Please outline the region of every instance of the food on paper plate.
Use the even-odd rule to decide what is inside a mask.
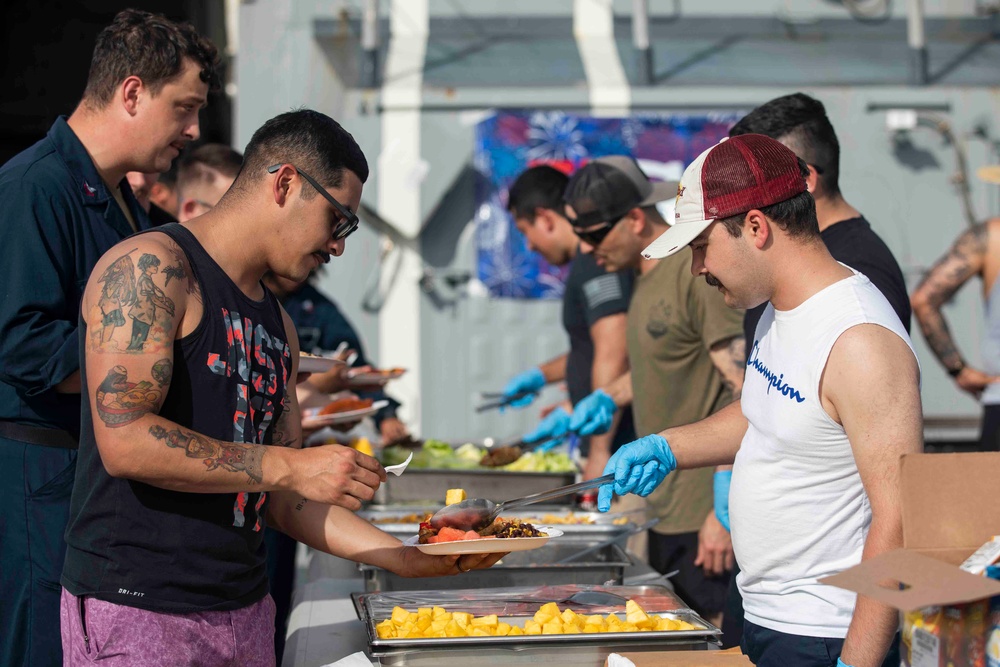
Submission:
[[[592,525],[596,523],[594,517],[587,513],[570,512],[565,514],[547,514],[521,517],[524,521],[546,525]],[[432,513],[424,512],[422,513],[412,513],[400,515],[371,517],[368,521],[373,524],[417,524],[429,520]],[[609,522],[614,525],[623,525],[629,522],[628,517],[620,516]]]
[[[421,522],[419,527],[418,540],[420,544],[433,544],[447,542],[493,538],[506,539],[528,537],[542,537],[546,535],[533,525],[516,519],[505,519],[499,518],[493,523],[478,531],[470,530],[466,531],[449,527],[444,527],[439,530],[432,527],[429,521]]]
[[[318,415],[328,415],[352,411],[368,409],[373,405],[373,399],[347,398],[341,398],[330,403],[318,411]]]
[[[422,607],[412,612],[397,606],[392,609],[391,616],[376,624],[376,631],[380,639],[407,638],[438,638],[492,636],[580,634],[620,632],[679,631],[699,629],[685,621],[655,614],[650,615],[632,600],[627,600],[624,621],[615,612],[604,616],[598,614],[590,615],[577,613],[568,608],[563,610],[554,602],[544,604],[522,625],[501,621],[497,615],[474,616],[470,613],[458,611],[450,612],[442,607]]]

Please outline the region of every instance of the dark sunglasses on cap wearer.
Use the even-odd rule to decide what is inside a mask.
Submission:
[[[595,248],[599,246],[612,230],[624,217],[623,216],[613,221],[608,221],[582,229],[576,225],[576,219],[568,217],[574,232],[580,240]]]
[[[351,209],[341,203],[313,178],[293,164],[287,163],[329,202],[341,216],[341,220],[333,229],[332,236],[334,240],[340,240],[345,238],[355,231],[359,225],[359,218]],[[268,173],[275,174],[285,163],[278,163],[267,168]]]

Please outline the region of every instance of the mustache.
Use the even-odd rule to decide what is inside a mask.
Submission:
[[[723,284],[711,274],[706,274],[705,279],[708,284],[713,287],[718,287]]]

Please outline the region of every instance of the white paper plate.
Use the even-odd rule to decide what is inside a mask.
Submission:
[[[535,526],[546,535],[538,537],[508,538],[487,538],[475,540],[466,540],[429,544],[418,544],[419,536],[411,536],[402,543],[406,546],[414,546],[424,553],[431,555],[459,555],[526,551],[541,547],[554,537],[559,537],[563,535],[563,531],[547,526]]]
[[[374,414],[389,404],[388,400],[381,400],[373,403],[370,407],[362,409],[335,413],[326,415],[319,415],[318,413],[321,408],[315,408],[304,411],[302,420],[305,427],[311,428],[341,424],[359,421],[364,418]]]
[[[299,366],[298,371],[304,373],[322,373],[330,370],[336,366],[345,363],[333,358],[300,355],[299,360]]]
[[[391,372],[383,372],[385,373],[372,372],[348,373],[348,386],[364,386],[378,384],[384,384],[390,381],[399,378],[407,371],[404,369]]]

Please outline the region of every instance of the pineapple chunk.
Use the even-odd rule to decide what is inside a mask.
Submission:
[[[538,635],[542,634],[542,628],[541,624],[534,620],[530,620],[525,623],[524,633],[528,635]]]
[[[388,618],[376,625],[376,630],[379,638],[383,639],[396,637],[396,628]]]
[[[463,612],[453,612],[453,620],[458,623],[458,625],[464,628],[471,622],[473,616],[471,613]]]
[[[399,626],[406,622],[410,616],[410,612],[399,606],[395,606],[392,611],[391,615],[391,619],[394,625]]]
[[[582,633],[600,633],[605,631],[603,625],[597,625],[589,624],[583,626]]]
[[[556,619],[554,619],[542,625],[541,633],[544,635],[553,634],[563,634],[563,624]]]
[[[512,626],[508,634],[510,636],[521,636],[525,634],[525,631],[521,627],[517,626]]]
[[[499,622],[496,627],[495,631],[495,635],[500,636],[506,636],[511,633],[512,626],[505,622]]]
[[[419,616],[419,614],[415,623],[414,622],[414,627],[422,633],[428,629],[432,624],[432,620],[429,615]]]
[[[585,626],[597,626],[595,627],[603,628],[605,621],[603,617],[599,615],[591,615],[587,617],[585,622]]]
[[[498,623],[498,618],[496,614],[479,617],[476,617],[471,620],[471,626],[483,626],[491,628],[497,627]]]
[[[562,634],[580,634],[580,630],[575,623],[572,624],[568,623],[563,625]]]
[[[446,491],[445,506],[461,502],[467,498],[466,490],[462,489],[450,489]]]
[[[432,609],[432,618],[436,619],[443,616],[448,615],[448,618],[451,618],[450,614],[447,613],[445,609],[439,606],[433,606]]]
[[[490,632],[482,627],[473,627],[472,631],[469,636],[491,636]]]
[[[429,607],[419,607],[417,611],[417,616],[426,616],[430,617],[432,614],[432,609]]]
[[[565,624],[571,624],[576,625],[577,623],[578,615],[570,609],[567,608],[562,612],[561,617]]]
[[[449,621],[444,630],[446,637],[461,637],[466,636],[466,630],[454,620]]]

